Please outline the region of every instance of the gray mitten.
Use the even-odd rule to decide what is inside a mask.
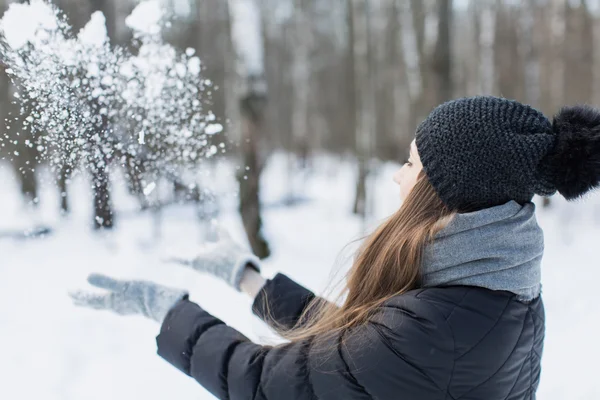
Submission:
[[[226,230],[220,226],[217,229],[218,234],[217,241],[206,244],[204,248],[191,257],[183,257],[179,255],[168,256],[165,261],[169,262],[173,262],[190,267],[197,271],[211,274],[220,278],[236,290],[241,292],[240,283],[246,266],[253,268],[260,273],[260,259],[234,242]]]
[[[92,285],[109,291],[108,293],[102,294],[80,291],[69,293],[75,304],[96,309],[109,310],[121,315],[130,315],[139,314],[155,320],[160,323],[172,307],[181,300],[188,297],[188,291],[163,286],[147,281],[120,281],[101,274],[90,274],[87,280]]]

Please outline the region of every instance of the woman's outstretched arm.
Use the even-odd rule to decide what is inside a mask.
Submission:
[[[255,298],[252,305],[252,312],[273,328],[273,321],[290,329],[298,320],[304,310],[311,300],[315,298],[315,294],[311,291],[296,282],[284,274],[278,273],[272,279],[268,279]]]
[[[411,296],[390,308],[383,308],[373,321],[317,343],[310,339],[275,347],[255,344],[242,334],[189,300],[183,300],[170,310],[162,324],[157,340],[158,354],[187,375],[193,378],[219,399],[239,400],[314,399],[328,400],[341,399],[380,399],[401,398],[405,399],[428,398],[443,398],[453,364],[453,343],[446,340],[451,334],[435,310]]]
[[[278,273],[271,279],[266,280],[255,276],[258,272],[252,271],[248,273],[248,280],[246,284],[250,293],[257,289],[252,306],[252,312],[268,324],[273,327],[273,320],[279,324],[283,325],[287,328],[293,327],[300,317],[307,306],[316,296],[313,292],[293,280],[284,274]]]

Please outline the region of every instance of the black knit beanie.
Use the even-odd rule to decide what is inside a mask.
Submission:
[[[450,208],[463,213],[503,204],[513,199],[522,204],[532,200],[534,194],[549,196],[557,191],[568,200],[575,200],[600,184],[600,111],[588,106],[564,107],[551,122],[538,110],[513,100],[489,96],[478,96],[453,100],[436,107],[417,129],[415,138],[417,149],[427,177],[444,203]]]

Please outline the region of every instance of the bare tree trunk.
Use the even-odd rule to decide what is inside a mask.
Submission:
[[[522,42],[522,50],[524,62],[524,73],[525,87],[524,94],[526,103],[539,107],[540,105],[540,76],[539,53],[538,44],[536,43],[534,30],[535,22],[535,0],[528,0],[524,6],[521,14]]]
[[[353,212],[363,217],[363,222],[366,217],[367,205],[367,187],[366,183],[369,172],[369,161],[371,154],[372,137],[374,128],[373,119],[375,113],[374,104],[370,49],[370,7],[367,0],[351,0],[350,11],[351,30],[353,34],[353,41],[349,44],[353,46],[354,66],[354,80],[357,91],[361,95],[356,98],[355,111],[357,118],[356,131],[356,150],[358,161],[358,173],[356,185],[356,191]]]
[[[110,158],[110,154],[106,154],[102,141],[110,139],[109,128],[110,130],[109,122],[105,116],[101,116],[102,124],[96,130],[96,134],[101,140],[91,144],[91,154],[88,161],[92,178],[93,197],[94,209],[94,219],[93,223],[95,229],[101,229],[112,228],[114,225],[114,218],[110,201],[109,175],[108,171]],[[91,11],[102,11],[106,18],[107,34],[110,41],[114,43],[116,31],[114,2],[111,0],[90,0]],[[99,110],[99,106],[94,108]]]
[[[240,187],[240,200],[239,209],[247,236],[254,254],[262,259],[270,256],[270,249],[267,242],[262,234],[262,223],[259,191],[260,187],[260,177],[265,161],[264,155],[259,152],[263,137],[267,92],[264,65],[262,26],[261,12],[255,0],[228,0],[231,23],[231,35],[237,61],[237,77],[240,84],[238,94],[241,119],[241,145],[243,165],[237,175]]]
[[[467,44],[463,46],[464,53],[459,56],[465,61],[462,65],[465,71],[465,95],[471,95],[480,94],[480,70],[479,66],[482,58],[482,53],[480,45],[480,23],[481,3],[474,1],[470,1],[468,5],[467,16],[466,21],[468,21],[465,31],[465,35],[467,35],[464,39]]]
[[[600,105],[600,50],[594,47],[593,54],[593,66],[594,64],[593,73],[593,86],[592,101],[594,105]],[[598,16],[593,15],[593,39],[592,39],[594,43],[600,43],[600,25]]]
[[[566,12],[567,4],[566,0],[550,0],[550,14],[548,23],[550,36],[549,41],[549,49],[547,71],[546,83],[549,87],[547,104],[550,112],[555,112],[564,101],[565,89],[565,60],[566,46],[565,42],[566,28]],[[551,203],[550,197],[543,197],[542,207],[549,207]]]
[[[479,90],[480,94],[489,95],[495,93],[496,83],[496,77],[494,61],[494,41],[495,31],[496,13],[495,6],[488,1],[481,10],[479,28],[479,43],[481,54]]]
[[[35,157],[26,147],[27,146],[20,143],[17,147],[18,151],[18,155],[14,155],[13,164],[20,182],[21,192],[25,200],[32,205],[37,205],[38,199],[38,190],[36,177],[34,172],[36,163]]]
[[[270,249],[262,234],[262,223],[260,203],[260,173],[262,168],[258,159],[257,138],[263,126],[264,105],[257,105],[262,100],[252,94],[241,100],[242,122],[242,148],[244,164],[248,169],[241,169],[237,175],[240,187],[240,203],[239,208],[246,233],[253,251],[260,259],[270,256]]]
[[[593,26],[586,0],[582,0],[580,4],[575,7],[567,2],[566,11],[565,54],[564,61],[564,96],[562,100],[562,104],[573,104],[588,103],[592,100],[593,62],[594,43],[593,42]]]
[[[410,97],[407,89],[405,60],[403,56],[402,45],[403,36],[401,31],[400,8],[398,2],[387,2],[378,4],[378,9],[373,9],[373,28],[372,37],[374,70],[373,77],[376,117],[375,124],[376,137],[373,155],[379,159],[386,160],[400,161],[402,155],[412,139],[413,133],[408,124],[410,113]]]
[[[451,99],[453,90],[452,79],[451,46],[451,40],[453,13],[453,4],[452,0],[438,0],[438,30],[436,46],[432,59],[432,67],[434,86],[434,106]]]
[[[71,166],[66,163],[60,166],[58,181],[58,185],[60,197],[60,206],[62,215],[67,214],[71,211],[70,210],[68,198],[68,184],[71,174]]]
[[[564,41],[566,25],[566,0],[551,0],[551,14],[550,19],[552,60],[550,74],[550,92],[552,109],[557,110],[559,105],[563,103],[564,89],[564,61],[565,49]]]
[[[293,202],[296,197],[296,191],[300,192],[303,188],[295,188],[295,173],[298,167],[297,158],[301,158],[304,164],[308,153],[308,115],[310,80],[309,55],[312,39],[309,19],[307,13],[308,0],[295,0],[295,9],[294,13],[292,46],[293,50],[292,73],[293,88],[292,113],[292,144],[288,164],[288,201]]]
[[[23,123],[27,117],[27,114],[17,116],[17,120],[13,121],[13,126],[20,130],[15,145],[15,150],[11,156],[12,160],[12,164],[19,179],[21,189],[21,193],[26,201],[32,205],[37,205],[38,199],[38,186],[35,172],[38,162],[38,153],[33,143],[35,144],[34,135],[30,129],[24,127]],[[12,109],[15,114],[19,112],[17,107],[9,105],[9,109]],[[28,108],[27,113],[32,112]]]
[[[113,215],[110,200],[109,179],[107,161],[107,157],[94,156],[90,163],[92,176],[94,209],[94,229],[101,229],[112,228],[114,225]]]
[[[407,64],[403,47],[403,43],[404,35],[401,24],[401,18],[402,8],[394,1],[392,13],[393,17],[392,22],[393,36],[395,41],[393,50],[394,57],[392,58],[393,78],[394,83],[393,90],[393,105],[392,118],[394,130],[391,133],[398,137],[398,128],[406,134],[400,136],[398,143],[398,149],[399,153],[394,156],[400,157],[409,146],[412,140],[414,127],[410,125],[411,105],[411,101],[409,87],[407,80]],[[401,161],[402,159],[397,157],[394,161]]]
[[[409,128],[411,131],[415,129],[425,113],[424,100],[424,92],[427,85],[425,80],[427,76],[426,70],[425,51],[425,23],[426,13],[423,7],[422,0],[411,0],[410,3],[406,2],[401,2],[402,7],[401,11],[403,32],[403,57],[406,63],[407,80],[411,104],[409,116],[410,117]]]
[[[425,81],[427,77],[426,69],[428,68],[426,56],[426,36],[425,31],[426,27],[427,13],[424,2],[423,0],[411,0],[409,5],[410,7],[410,15],[412,23],[412,29],[416,46],[416,52],[417,50],[416,58],[421,75],[422,87],[427,87]]]
[[[11,160],[11,164],[20,183],[20,190],[23,197],[24,201],[34,206],[37,205],[38,189],[35,171],[38,162],[37,157],[38,153],[34,144],[34,136],[30,129],[25,128],[25,121],[28,115],[21,113],[18,106],[12,102],[15,87],[5,72],[6,65],[0,65],[0,72],[2,76],[0,78],[0,118],[4,123],[5,133],[9,129],[18,129],[17,136],[11,135],[13,140],[3,142],[3,151],[8,152],[4,155]],[[0,2],[0,16],[2,16],[8,7],[10,2],[5,0]],[[31,112],[30,107],[24,107],[27,113]]]
[[[149,202],[147,198],[144,194],[143,177],[146,171],[146,167],[141,155],[132,156],[131,154],[126,153],[122,155],[124,159],[125,172],[129,193],[137,197],[140,204],[141,209],[145,209],[149,207]]]
[[[542,107],[540,90],[541,80],[540,57],[540,51],[535,30],[536,22],[536,0],[527,0],[523,6],[521,12],[520,21],[521,35],[519,38],[521,55],[524,62],[523,70],[524,78],[524,96],[525,102],[536,107]],[[543,207],[547,207],[550,203],[550,197],[543,197]]]

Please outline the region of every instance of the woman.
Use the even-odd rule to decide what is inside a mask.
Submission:
[[[503,400],[534,399],[539,380],[545,327],[540,278],[540,265],[544,250],[543,233],[535,218],[534,194],[549,196],[557,191],[571,201],[598,186],[600,174],[600,112],[587,106],[563,108],[551,122],[536,109],[511,100],[493,97],[471,97],[440,104],[418,127],[407,163],[394,175],[404,203],[364,241],[348,274],[341,307],[322,299],[281,273],[266,281],[260,277],[260,262],[226,237],[193,260],[176,260],[200,271],[215,273],[236,289],[256,296],[251,309],[290,341],[276,346],[260,346],[187,299],[187,292],[142,281],[121,281],[95,274],[88,279],[94,285],[110,290],[105,296],[79,292],[72,295],[77,304],[127,314],[140,313],[163,323],[157,339],[158,354],[221,399],[328,399]]]

